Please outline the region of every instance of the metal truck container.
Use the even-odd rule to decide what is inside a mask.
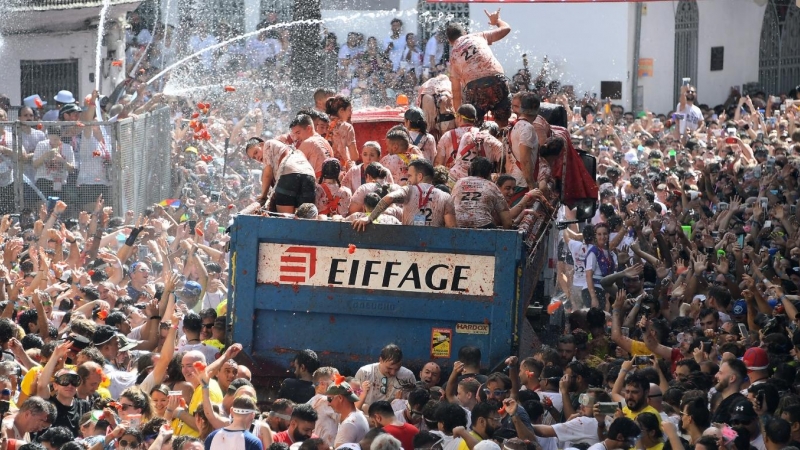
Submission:
[[[458,348],[470,344],[482,350],[483,364],[495,368],[508,356],[534,347],[536,336],[525,316],[546,257],[544,250],[534,250],[548,232],[531,240],[528,228],[516,231],[373,225],[364,233],[355,233],[350,223],[239,215],[231,228],[231,291],[228,309],[233,341],[241,343],[255,368],[254,376],[269,377],[284,376],[296,352],[309,347],[317,352],[323,365],[333,365],[346,374],[353,374],[361,365],[376,362],[382,346],[396,342],[404,352],[404,365],[415,371],[431,359],[446,367],[456,360]],[[549,217],[544,228],[550,230]]]

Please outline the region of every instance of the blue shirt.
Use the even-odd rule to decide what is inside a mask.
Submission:
[[[259,438],[247,430],[229,430],[224,428],[213,431],[206,439],[204,444],[205,450],[263,450],[262,444]]]

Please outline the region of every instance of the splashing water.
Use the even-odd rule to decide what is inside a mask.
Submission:
[[[336,21],[349,21],[362,16],[370,18],[377,18],[377,13],[365,13],[367,14],[344,15],[331,18],[302,20],[275,24],[246,33],[229,39],[200,50],[183,58],[162,70],[145,83],[149,85],[164,75],[171,70],[209,51],[215,50],[234,42],[254,36],[266,31],[283,28],[291,27],[297,25],[313,25]],[[416,14],[416,10],[410,10],[398,15]],[[396,9],[390,12],[390,14],[397,13]]]
[[[102,45],[103,39],[105,32],[105,26],[106,18],[110,4],[110,0],[103,0],[103,5],[100,14],[98,28],[97,42],[96,46],[95,77],[95,90],[100,91],[100,86],[101,75]]]

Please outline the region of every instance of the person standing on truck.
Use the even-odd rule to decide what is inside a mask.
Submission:
[[[344,444],[350,444],[359,443],[365,436],[369,429],[369,424],[367,419],[363,413],[356,408],[355,403],[359,401],[359,397],[354,392],[349,383],[337,379],[338,384],[335,383],[328,387],[326,392],[331,407],[340,417],[340,422],[333,448],[338,448]]]
[[[492,172],[492,164],[487,158],[477,157],[470,164],[469,176],[457,181],[451,194],[451,201],[453,202],[457,225],[461,228],[497,228],[495,217],[499,218],[500,226],[505,229],[509,229],[512,223],[508,205],[501,191],[490,179]]]
[[[320,366],[319,360],[317,355],[313,350],[305,349],[297,353],[291,364],[296,378],[288,378],[284,380],[278,393],[278,398],[286,398],[296,403],[306,403],[315,395],[315,391],[312,380],[312,375]]]
[[[294,213],[298,205],[315,201],[316,181],[314,169],[302,153],[276,140],[265,141],[257,136],[248,140],[245,149],[245,154],[250,158],[262,163],[262,193],[257,200],[262,204],[266,204],[269,197],[270,188],[274,181],[275,189],[269,206],[282,213]]]
[[[314,176],[316,180],[321,174],[324,161],[329,158],[333,157],[333,151],[329,143],[320,135],[315,130],[313,121],[311,117],[305,114],[299,114],[290,122],[291,135],[295,142],[296,147],[303,154],[314,169]]]
[[[422,158],[411,162],[408,169],[408,180],[409,184],[385,196],[368,217],[359,219],[352,223],[355,230],[364,231],[367,225],[375,221],[388,207],[396,202],[403,205],[403,225],[432,226],[445,226],[449,228],[455,227],[456,223],[452,202],[450,200],[450,195],[436,188],[431,184],[434,173],[433,165]]]
[[[390,171],[393,180],[402,186],[408,184],[408,168],[410,163],[415,160],[423,158],[421,154],[416,148],[411,146],[411,139],[407,130],[399,124],[388,131],[386,137],[388,154],[381,159],[380,163]]]
[[[512,109],[517,115],[518,119],[509,132],[509,142],[510,146],[506,166],[506,171],[515,177],[518,187],[527,188],[533,188],[537,186],[535,175],[535,164],[538,159],[539,137],[533,124],[538,116],[540,101],[534,94],[526,92],[515,95],[511,102]]]
[[[467,34],[462,24],[454,22],[447,25],[446,34],[451,46],[450,57],[450,78],[452,86],[454,108],[459,108],[464,103],[474,104],[477,111],[477,124],[482,123],[484,115],[490,110],[495,117],[506,118],[510,117],[509,91],[503,68],[488,46],[509,34],[511,30],[510,26],[500,18],[500,9],[493,13],[485,12],[489,20],[489,25],[497,26],[497,29],[485,32]]]
[[[445,165],[448,169],[453,166],[461,139],[466,133],[473,130],[478,130],[475,126],[477,111],[476,113],[475,107],[469,104],[465,104],[460,106],[455,116],[455,123],[456,127],[443,134],[437,144],[437,152],[434,163],[436,166]]]
[[[392,401],[397,391],[401,391],[403,386],[409,386],[416,383],[416,379],[412,371],[402,366],[403,353],[399,346],[391,343],[382,349],[379,358],[379,362],[363,366],[358,370],[354,378],[354,382],[367,392],[362,408],[363,412],[368,410],[369,405],[378,400]]]

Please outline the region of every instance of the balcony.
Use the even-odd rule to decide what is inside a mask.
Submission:
[[[103,4],[103,0],[9,0],[4,6],[0,6],[0,16],[6,16],[9,20],[0,21],[0,34],[9,35],[24,33],[38,33],[76,31],[90,29],[96,27]],[[111,0],[107,18],[112,19],[124,17],[128,11],[135,9],[142,0]]]

